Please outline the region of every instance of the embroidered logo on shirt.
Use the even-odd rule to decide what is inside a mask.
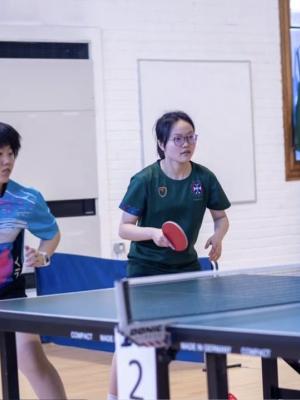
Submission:
[[[192,187],[191,185],[193,195],[195,195],[197,197],[201,196],[203,192],[203,189],[202,185],[200,181],[194,181],[196,182],[192,182]]]
[[[167,193],[167,187],[163,186],[159,187],[158,190],[159,196],[163,198],[166,197]]]

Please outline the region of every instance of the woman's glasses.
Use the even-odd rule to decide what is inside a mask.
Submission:
[[[191,134],[191,135],[181,136],[176,136],[170,139],[171,140],[173,140],[175,145],[179,147],[183,146],[185,142],[186,142],[191,145],[195,144],[197,141],[198,134]]]

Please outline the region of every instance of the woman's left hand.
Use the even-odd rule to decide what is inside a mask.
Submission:
[[[215,234],[208,239],[205,245],[205,249],[208,249],[210,245],[211,247],[211,248],[208,255],[211,261],[216,261],[220,258],[222,251],[222,240]]]
[[[25,246],[24,261],[24,266],[29,267],[38,267],[44,264],[44,256],[40,251],[29,246]]]

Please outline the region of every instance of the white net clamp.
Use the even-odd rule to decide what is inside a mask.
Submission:
[[[118,327],[119,332],[125,337],[124,346],[128,344],[128,340],[137,345],[142,346],[158,348],[169,348],[171,345],[170,334],[167,330],[167,324],[169,321],[162,320],[150,321],[133,321],[131,315],[131,303],[129,293],[129,286],[128,279],[124,279],[115,282],[115,288],[118,317],[119,322]]]

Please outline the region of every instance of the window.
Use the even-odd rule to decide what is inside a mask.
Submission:
[[[39,59],[89,59],[89,51],[87,43],[74,43],[52,42],[29,42],[21,41],[23,42],[13,41],[0,41],[0,58],[23,58],[30,59],[28,58]]]
[[[300,47],[300,6],[298,12],[294,7],[299,3],[292,0],[278,0],[279,6],[280,21],[281,41],[282,79],[283,101],[284,134],[285,150],[285,158],[286,180],[296,180],[300,179],[300,151],[296,151],[297,139],[297,134],[300,135],[300,124],[297,128],[297,118],[300,122]],[[298,62],[298,48],[299,50],[299,65]],[[298,23],[296,17],[299,12]]]

